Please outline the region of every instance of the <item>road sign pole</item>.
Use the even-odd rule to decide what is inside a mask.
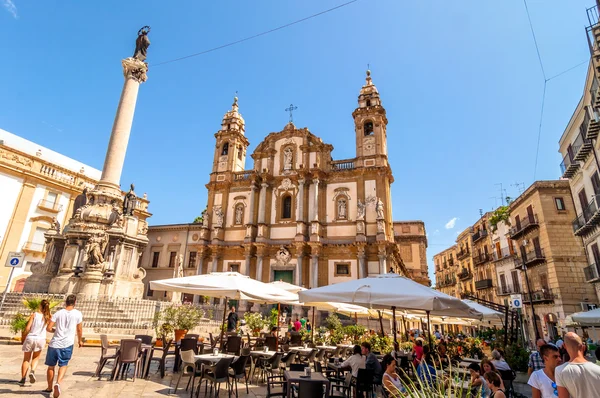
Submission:
[[[15,268],[16,267],[12,267],[11,271],[9,275],[5,289],[2,297],[2,301],[0,303],[0,310],[2,310],[5,300],[7,294],[10,287],[10,286]]]

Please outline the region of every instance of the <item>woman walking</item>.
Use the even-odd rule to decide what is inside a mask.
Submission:
[[[22,377],[19,383],[24,386],[28,370],[30,370],[29,375],[29,379],[31,383],[35,383],[36,379],[35,372],[40,355],[44,347],[46,340],[46,327],[51,318],[50,308],[50,304],[48,300],[42,299],[39,306],[30,316],[26,328],[26,337],[23,344],[22,350],[24,354],[21,369]]]

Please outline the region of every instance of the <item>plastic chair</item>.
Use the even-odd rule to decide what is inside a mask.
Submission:
[[[356,379],[356,396],[363,396],[362,393],[371,393],[373,390],[373,384],[374,374],[373,370],[369,369],[359,369]]]
[[[282,353],[275,353],[272,357],[265,360],[260,361],[259,366],[263,376],[268,375],[274,375],[275,370],[279,371],[282,355]]]
[[[304,371],[307,366],[308,368],[308,364],[302,363],[292,363],[291,365],[290,363],[289,370],[292,371]]]
[[[193,338],[197,340],[199,339],[200,335],[198,334],[191,334],[189,333],[185,335],[184,338]]]
[[[279,397],[283,398],[287,397],[287,383],[283,375],[276,375],[267,377],[267,393],[266,398]]]
[[[142,342],[140,340],[132,339],[123,339],[120,344],[119,353],[115,367],[113,370],[113,375],[112,379],[115,380],[118,376],[119,372],[123,369],[124,371],[123,365],[134,364],[134,369],[133,380],[135,383],[136,375],[141,369],[141,354],[140,356]]]
[[[249,394],[248,383],[248,376],[246,372],[246,365],[250,357],[247,355],[242,355],[230,365],[229,374],[229,378],[232,379],[232,386],[235,382],[235,387],[236,397],[238,397],[238,388],[237,381],[240,379],[245,378],[245,382],[246,386],[247,394]]]
[[[183,351],[193,350],[195,354],[198,354],[198,340],[195,338],[186,338],[188,337],[181,339],[179,348],[180,352]]]
[[[302,336],[297,332],[292,332],[291,335],[290,342],[290,346],[301,346],[302,344]]]
[[[201,375],[200,368],[196,363],[195,356],[194,358],[195,352],[192,350],[184,350],[180,352],[180,356],[182,364],[180,371],[179,377],[176,384],[174,392],[176,395],[178,386],[183,375],[188,375],[189,377],[188,383],[186,387],[186,392],[189,387],[191,383],[192,389],[191,394],[192,396],[194,389],[194,383],[195,377]]]
[[[301,380],[299,381],[297,397],[300,398],[318,398],[323,397],[323,386],[322,382],[318,381],[319,382],[308,380]]]
[[[115,364],[118,357],[118,353],[119,345],[113,345],[109,344],[108,338],[106,334],[100,334],[101,342],[101,356],[95,373],[95,377],[99,377],[100,379],[101,372],[103,368],[109,360],[115,360]],[[111,349],[115,349],[114,354],[108,356],[108,351]]]
[[[276,351],[277,349],[277,338],[274,336],[266,336],[264,339],[264,345],[267,346],[270,351]]]
[[[241,337],[236,335],[237,336],[228,336],[226,346],[226,352],[229,353],[239,356],[240,354],[240,350],[242,345],[242,341]]]
[[[284,370],[290,367],[294,361],[296,357],[297,353],[295,352],[289,351],[291,352],[288,352],[282,357],[281,362],[281,366],[283,370]]]
[[[206,380],[205,396],[208,389],[208,382],[211,381],[211,394],[214,386],[216,395],[218,397],[220,390],[220,386],[224,381],[227,385],[229,396],[231,395],[231,391],[229,383],[229,368],[234,358],[232,357],[230,358],[223,358],[213,366],[205,368],[201,375],[196,394],[198,398],[202,382]]]
[[[150,345],[152,344],[153,336],[149,335],[136,335],[135,334],[134,339],[141,340],[142,344]]]
[[[170,348],[172,344],[172,340],[167,340],[169,341],[163,342],[163,344],[162,351],[158,351],[162,354],[158,357],[154,357],[154,356],[149,360],[151,361],[155,361],[159,362],[159,369],[161,377],[162,378],[164,378],[165,373],[166,363],[167,356],[173,355],[174,357],[175,353],[174,351],[169,351],[169,347]]]

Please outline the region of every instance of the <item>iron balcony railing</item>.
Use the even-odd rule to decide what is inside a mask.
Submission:
[[[543,249],[539,248],[535,248],[534,250],[520,254],[522,256],[518,256],[515,261],[515,267],[520,269],[523,265],[523,263],[530,266],[547,261]]]
[[[578,169],[580,165],[579,162],[574,160],[574,155],[571,155],[578,151],[578,148],[572,147],[572,152],[568,152],[566,156],[563,159],[560,165],[561,172],[563,178],[571,178],[575,173]]]
[[[497,294],[500,295],[504,295],[517,294],[522,293],[522,289],[521,286],[517,285],[506,285],[504,286],[498,286],[497,290]]]
[[[475,288],[478,290],[489,288],[493,287],[493,284],[492,279],[488,279],[483,279],[475,282]]]
[[[598,221],[600,221],[600,214],[597,203],[600,199],[600,195],[594,195],[591,200],[588,204],[586,208],[573,220],[572,224],[574,233],[579,236],[585,234],[598,224]]]
[[[439,287],[443,287],[452,286],[456,284],[456,278],[454,277],[447,277],[447,278],[440,280],[440,282],[438,284]]]
[[[576,161],[585,162],[585,161],[591,152],[593,146],[590,139],[586,138],[588,127],[588,123],[584,122],[580,127],[580,132],[577,137],[573,146],[574,148],[577,144],[577,152],[575,152],[574,159]]]
[[[472,234],[472,239],[473,243],[474,243],[488,236],[488,231],[484,229],[482,229]]]
[[[533,302],[549,301],[553,301],[555,297],[551,289],[542,288],[538,290],[531,292],[531,298],[529,293],[524,293],[522,296],[524,303],[530,303],[532,298]]]
[[[592,264],[584,268],[584,274],[586,283],[587,282],[592,282],[597,281],[600,277],[600,267],[596,264]]]
[[[38,207],[44,210],[56,212],[60,212],[63,208],[63,206],[57,202],[44,199],[41,199],[38,203]]]
[[[489,261],[490,259],[490,257],[488,253],[482,252],[484,253],[475,254],[473,257],[473,264],[477,266],[485,263]]]
[[[501,251],[495,250],[493,252],[493,261],[497,261],[502,259],[509,258],[514,256],[514,252],[511,252],[511,249],[508,247],[503,247],[499,250]]]
[[[510,229],[509,232],[510,238],[514,240],[518,238],[524,234],[531,229],[539,226],[537,214],[528,214],[526,218],[520,219],[518,223],[515,223],[515,226]]]
[[[457,252],[456,256],[457,260],[461,260],[469,256],[470,252],[469,248],[467,247],[463,248],[462,248]]]
[[[472,277],[472,274],[470,270],[466,269],[463,268],[461,272],[456,276],[458,276],[460,280],[464,280],[469,279]]]

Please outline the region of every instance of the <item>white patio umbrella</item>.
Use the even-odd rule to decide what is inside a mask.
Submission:
[[[460,300],[415,282],[408,278],[395,274],[382,274],[382,275],[349,281],[298,292],[299,299],[306,304],[317,302],[335,301],[359,305],[369,308],[382,309],[391,309],[393,313],[394,338],[396,341],[395,324],[395,312],[396,308],[410,310],[425,311],[427,316],[432,315],[449,316],[465,318],[482,319],[482,314]]]
[[[492,309],[471,300],[465,299],[462,301],[474,309],[482,314],[482,319],[474,322],[475,324],[485,326],[503,326],[504,313],[500,312]]]
[[[214,273],[184,277],[153,281],[150,282],[150,289],[155,290],[169,291],[208,296],[216,298],[225,298],[225,306],[228,299],[245,300],[256,302],[273,303],[278,303],[284,301],[294,301],[298,299],[298,295],[282,289],[273,285],[255,280],[249,277],[236,272],[212,272]],[[223,341],[223,329],[221,329],[221,345]],[[226,308],[223,315],[223,325],[225,321]]]
[[[577,323],[581,326],[600,326],[600,308],[594,310],[575,313],[571,315],[572,320]]]

